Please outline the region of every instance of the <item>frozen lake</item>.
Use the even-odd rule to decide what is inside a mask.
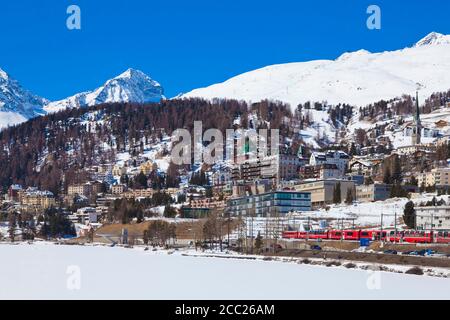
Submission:
[[[34,245],[0,245],[0,299],[210,299],[450,299],[450,279],[381,272],[373,272],[278,262],[194,257],[188,257],[178,254],[168,255],[164,252],[155,252],[132,249],[101,247],[59,246],[48,244]]]

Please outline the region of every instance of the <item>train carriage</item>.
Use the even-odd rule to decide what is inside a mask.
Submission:
[[[344,240],[353,241],[359,241],[360,239],[360,231],[358,230],[346,230],[344,231],[343,232],[343,238]]]
[[[434,242],[439,243],[449,244],[450,242],[450,232],[448,231],[439,231],[434,233]]]

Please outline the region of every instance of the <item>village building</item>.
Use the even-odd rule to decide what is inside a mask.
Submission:
[[[311,202],[313,207],[319,207],[328,204],[332,204],[334,200],[334,194],[338,184],[340,185],[341,194],[341,198],[342,202],[345,200],[350,189],[350,191],[354,200],[356,196],[355,193],[355,185],[354,181],[345,180],[341,179],[330,179],[326,180],[318,180],[305,182],[296,186],[295,190],[299,192],[311,192]]]
[[[30,187],[25,191],[21,195],[21,204],[26,207],[40,210],[44,210],[56,206],[56,202],[55,197],[53,193],[49,191],[41,191],[34,187]]]
[[[303,212],[311,210],[311,194],[308,192],[282,191],[275,191],[266,193],[253,195],[237,198],[228,199],[226,211],[233,216],[273,217],[278,216],[282,217],[291,212]]]
[[[111,186],[111,193],[115,195],[119,195],[125,192],[127,189],[126,185],[122,184],[116,184]]]
[[[356,186],[356,200],[360,202],[368,202],[383,201],[389,198],[390,196],[392,186],[387,184],[377,184],[363,185],[365,184]]]
[[[335,164],[340,171],[343,176],[347,169],[350,158],[348,154],[342,151],[338,150],[330,150],[326,152],[312,152],[309,163],[311,166],[315,166],[325,164]]]
[[[415,207],[416,219],[416,228],[423,230],[438,230],[440,231],[445,230],[450,231],[450,206],[431,206],[427,207]]]
[[[343,177],[342,172],[335,164],[323,163],[325,164],[315,165],[316,166],[309,165],[300,167],[299,176],[300,180],[317,179],[323,180],[324,179],[337,179]]]
[[[420,186],[428,187],[435,186],[438,188],[445,187],[449,187],[450,185],[450,168],[446,167],[444,168],[435,168],[428,172],[419,173],[417,176],[418,184]]]
[[[158,165],[155,163],[151,161],[148,161],[140,165],[140,172],[146,175],[148,175],[152,172],[158,169]]]

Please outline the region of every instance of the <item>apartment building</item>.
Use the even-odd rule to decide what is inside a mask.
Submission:
[[[311,194],[308,192],[280,191],[275,191],[262,194],[258,194],[254,195],[237,198],[229,199],[227,203],[227,210],[231,215],[238,216],[240,215],[245,216],[266,217],[280,215],[278,216],[283,216],[290,212],[302,212],[311,210]]]
[[[309,164],[313,166],[324,164],[335,164],[342,174],[346,172],[350,158],[348,154],[342,151],[338,150],[330,150],[326,152],[313,152],[311,155]]]
[[[323,163],[319,165],[313,166],[309,165],[300,167],[299,173],[299,177],[301,180],[314,179],[326,180],[327,179],[337,179],[342,178],[342,173],[339,169],[336,164]]]
[[[7,200],[12,201],[16,201],[16,202],[20,201],[20,194],[23,190],[22,186],[17,184],[12,184],[8,189],[7,196]]]
[[[390,195],[392,186],[387,184],[373,184],[369,185],[356,185],[356,200],[362,202],[369,202],[382,201],[388,199]]]
[[[127,189],[125,185],[121,184],[111,185],[111,193],[115,195],[119,195],[125,192],[126,190]]]
[[[41,191],[36,188],[30,187],[25,191],[21,195],[21,204],[24,206],[31,207],[37,209],[44,210],[56,205],[56,201],[53,193],[49,191]]]
[[[93,182],[89,182],[81,184],[77,184],[69,185],[68,188],[68,195],[71,196],[81,195],[84,196],[89,197],[93,195],[97,195],[99,193],[104,192],[105,188],[104,184],[100,182],[96,181],[91,181]]]
[[[302,159],[295,155],[280,154],[278,155],[270,156],[259,159],[246,160],[245,162],[235,165],[232,171],[232,181],[238,181],[249,182],[257,180],[268,179],[273,179],[278,183],[282,180],[298,179],[298,172],[299,168],[303,163]]]
[[[450,206],[432,206],[428,207],[415,207],[416,217],[416,226],[418,229],[427,230],[433,229],[434,230],[450,230]]]
[[[155,191],[152,189],[132,189],[134,190],[129,190],[125,192],[122,194],[124,198],[132,199],[141,198],[151,198],[153,195]]]
[[[127,168],[123,166],[115,165],[112,169],[112,175],[115,176],[121,176],[127,173]]]
[[[436,187],[446,187],[450,186],[450,168],[435,168],[428,172],[420,173],[417,177],[419,186],[423,186],[427,187],[436,185]]]
[[[194,208],[198,208],[221,209],[225,208],[226,204],[227,203],[223,200],[218,200],[220,199],[216,197],[214,198],[210,198],[194,199],[189,201],[189,207]]]
[[[329,179],[327,180],[318,180],[307,182],[305,182],[295,186],[295,190],[299,192],[307,192],[311,193],[311,203],[313,207],[319,207],[324,205],[333,203],[334,191],[338,184],[340,184],[341,194],[341,198],[343,202],[346,198],[349,189],[352,193],[353,199],[356,197],[355,192],[355,182],[353,181],[338,179]]]

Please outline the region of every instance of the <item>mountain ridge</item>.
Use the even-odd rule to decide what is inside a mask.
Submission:
[[[92,106],[103,103],[126,102],[144,103],[151,102],[158,102],[164,98],[164,89],[158,82],[152,79],[141,71],[130,68],[121,74],[113,78],[108,80],[101,86],[91,91],[82,92],[61,100],[52,102],[45,106],[44,109],[47,113],[57,112],[64,109],[69,108]]]
[[[33,94],[29,91],[23,88],[18,81],[14,79],[6,72],[0,69],[0,129],[21,123],[35,117],[63,110],[67,108],[75,108],[92,106],[104,103],[125,102],[141,103],[154,102],[158,102],[162,99],[165,99],[163,87],[156,81],[152,79],[140,70],[130,68],[121,74],[113,78],[108,80],[101,86],[91,91],[82,92],[61,100],[52,102],[46,99]]]
[[[358,106],[364,106],[384,99],[388,100],[400,97],[405,94],[412,94],[418,89],[422,101],[434,92],[444,91],[450,88],[450,35],[444,35],[436,32],[432,32],[420,40],[413,46],[398,50],[373,53],[363,49],[353,52],[345,52],[334,60],[316,60],[272,65],[244,73],[228,79],[221,83],[213,84],[207,87],[195,89],[180,96],[186,98],[198,97],[207,99],[220,98],[226,98],[257,102],[265,99],[276,100],[288,103],[294,108],[301,103],[326,101],[332,104],[346,103]]]
[[[10,123],[14,123],[26,121],[28,119],[43,114],[43,106],[49,102],[47,99],[38,96],[23,88],[19,82],[11,77],[9,74],[0,68],[0,128],[6,126]]]

